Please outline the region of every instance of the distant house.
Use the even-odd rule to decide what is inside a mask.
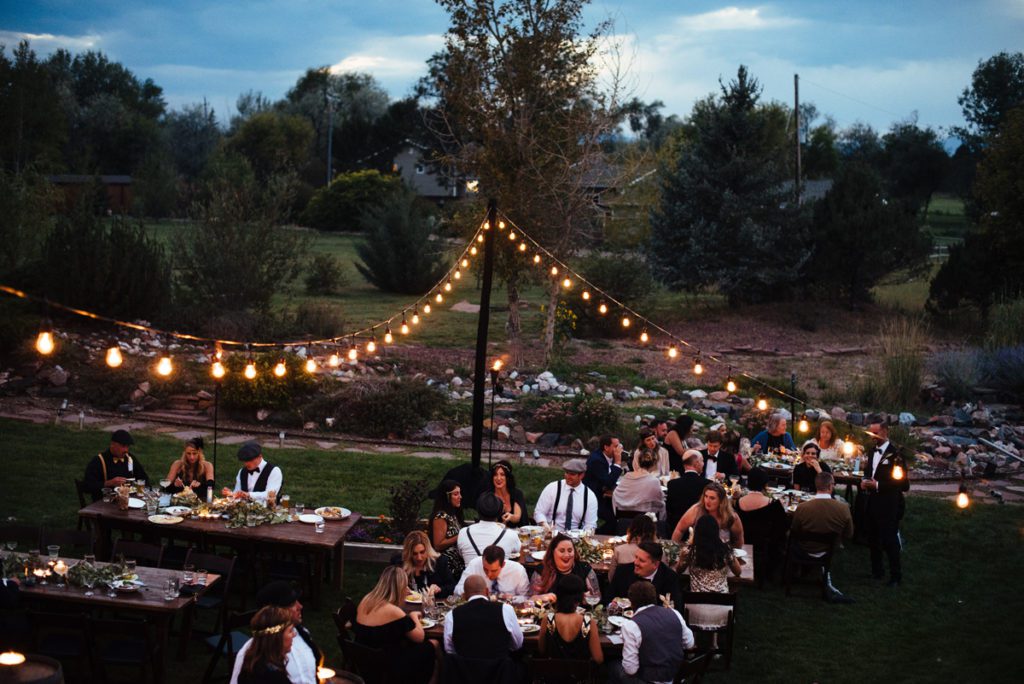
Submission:
[[[419,196],[440,203],[450,199],[456,199],[466,194],[464,180],[436,161],[428,159],[428,149],[407,140],[394,157],[392,165],[393,172],[398,173],[405,184],[414,189]]]
[[[49,182],[62,191],[64,207],[72,207],[77,203],[83,192],[88,191],[98,185],[102,188],[106,198],[106,205],[104,209],[115,214],[127,214],[131,210],[133,198],[131,176],[125,175],[91,175],[60,174],[47,177]]]

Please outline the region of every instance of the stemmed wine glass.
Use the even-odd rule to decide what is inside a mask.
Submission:
[[[590,574],[587,579],[587,589],[583,599],[592,610],[601,600],[600,588],[595,576]]]
[[[85,589],[84,596],[89,597],[96,595],[92,588],[95,588],[96,580],[91,571],[84,574],[82,578],[82,583]]]

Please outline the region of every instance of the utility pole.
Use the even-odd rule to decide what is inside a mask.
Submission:
[[[473,400],[472,409],[471,462],[474,469],[479,468],[482,460],[482,451],[485,383],[487,375],[487,346],[490,311],[490,302],[494,265],[494,237],[498,230],[496,200],[490,199],[488,203],[487,216],[487,227],[482,234],[484,238],[484,258],[475,356]]]
[[[332,179],[333,154],[332,150],[333,136],[333,101],[328,95],[327,100],[328,124],[327,149],[327,160],[326,185],[329,186]]]
[[[798,207],[802,205],[801,189],[801,138],[800,134],[801,122],[799,106],[799,78],[798,74],[794,74],[794,107],[795,129],[795,145],[796,149],[795,164],[795,179],[794,188],[796,195],[796,203]]]

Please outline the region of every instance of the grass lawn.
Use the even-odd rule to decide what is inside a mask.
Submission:
[[[1019,627],[1024,600],[1014,586],[1017,572],[1024,562],[1024,508],[1017,506],[977,506],[960,513],[947,500],[911,496],[905,521],[904,586],[894,591],[868,578],[869,562],[867,548],[851,545],[837,556],[834,571],[835,584],[858,601],[852,606],[832,606],[819,601],[815,587],[803,586],[788,600],[779,587],[741,589],[733,671],[708,677],[708,681],[829,682],[875,680],[928,683],[940,678],[963,682],[1016,681],[1017,655],[1024,643]],[[88,459],[105,445],[106,433],[34,425],[0,420],[5,469],[0,515],[53,526],[74,526],[76,505],[71,479],[80,475]],[[409,477],[426,477],[433,483],[454,462],[408,456],[269,449],[269,458],[284,468],[287,490],[307,503],[340,503],[370,515],[386,511],[387,485]],[[324,589],[324,605],[319,611],[306,610],[306,621],[333,666],[341,663],[329,614],[347,594],[358,598],[374,584],[381,566],[347,563],[344,590]],[[180,443],[168,438],[139,435],[136,451],[155,477],[179,453]],[[528,502],[534,502],[542,484],[557,476],[553,471],[533,467],[516,469]],[[174,681],[196,681],[208,657],[199,643],[192,645],[188,662],[174,665]],[[231,448],[225,448],[222,476],[232,471]]]

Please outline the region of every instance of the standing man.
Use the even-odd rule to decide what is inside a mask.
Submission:
[[[587,467],[584,459],[570,459],[563,464],[564,479],[550,483],[541,491],[534,513],[534,519],[540,524],[547,523],[559,530],[567,531],[578,530],[596,530],[597,523],[598,500],[593,491],[582,484]]]
[[[127,430],[120,429],[112,433],[108,449],[94,456],[87,465],[84,476],[84,488],[91,493],[95,502],[102,498],[102,489],[117,487],[123,484],[129,479],[149,481],[143,465],[130,453],[130,446],[135,443],[131,435]]]
[[[889,442],[887,424],[883,421],[874,421],[868,429],[874,440],[876,447],[865,467],[865,478],[860,485],[865,498],[865,518],[868,540],[871,552],[872,575],[877,579],[883,579],[883,550],[888,558],[890,579],[887,585],[898,588],[902,580],[900,552],[899,525],[905,506],[904,493],[910,489],[906,469],[896,450]]]
[[[460,596],[464,593],[466,581],[473,576],[483,577],[486,581],[491,595],[525,596],[529,594],[530,583],[526,570],[519,562],[512,560],[506,560],[505,550],[499,546],[493,545],[485,548],[482,556],[476,558],[469,562],[459,582],[454,591],[455,596]]]
[[[621,629],[623,647],[621,663],[613,663],[610,669],[610,681],[622,684],[668,684],[673,681],[678,670],[685,658],[685,651],[695,646],[693,634],[678,611],[660,606],[654,586],[650,582],[636,581],[628,588],[628,597],[635,611],[633,618],[624,622]]]
[[[291,684],[318,684],[317,669],[322,657],[321,651],[315,644],[309,631],[302,623],[302,606],[297,592],[286,581],[275,581],[263,587],[256,595],[256,608],[262,608],[269,605],[284,608],[290,611],[296,635],[292,642],[292,647],[285,660],[285,670]],[[236,655],[230,684],[236,684],[244,659],[245,654],[252,642],[251,638],[241,648]]]
[[[257,441],[251,441],[242,445],[237,453],[237,458],[245,465],[237,472],[234,490],[223,489],[224,496],[263,502],[267,501],[269,491],[273,491],[278,495],[281,491],[283,476],[280,468],[263,459],[261,447]]]
[[[674,530],[679,520],[691,506],[700,500],[704,487],[709,481],[702,473],[705,465],[700,451],[690,449],[685,452],[682,462],[684,470],[680,477],[670,480],[667,485],[665,530],[669,534]]]
[[[498,521],[503,511],[503,505],[500,499],[491,492],[485,492],[478,497],[476,508],[480,516],[480,522],[461,528],[457,538],[457,547],[466,565],[481,556],[485,548],[496,545],[504,549],[506,556],[520,553],[521,543],[517,533]]]
[[[612,501],[612,497],[619,478],[623,472],[622,461],[623,448],[618,438],[605,434],[600,437],[599,448],[590,454],[586,463],[586,474],[582,482],[594,493],[598,501],[597,514],[604,522],[598,532],[604,534],[616,534],[616,520]]]
[[[829,472],[820,472],[815,477],[815,485],[816,493],[813,499],[800,503],[793,515],[791,526],[791,534],[799,535],[800,531],[817,534],[836,534],[841,539],[851,539],[854,531],[854,525],[849,506],[844,501],[834,500],[834,476]],[[790,547],[790,554],[821,558],[829,549],[813,542],[801,542]],[[830,573],[824,577],[827,589],[827,601],[835,603],[852,603],[853,599],[844,595],[832,585]]]

